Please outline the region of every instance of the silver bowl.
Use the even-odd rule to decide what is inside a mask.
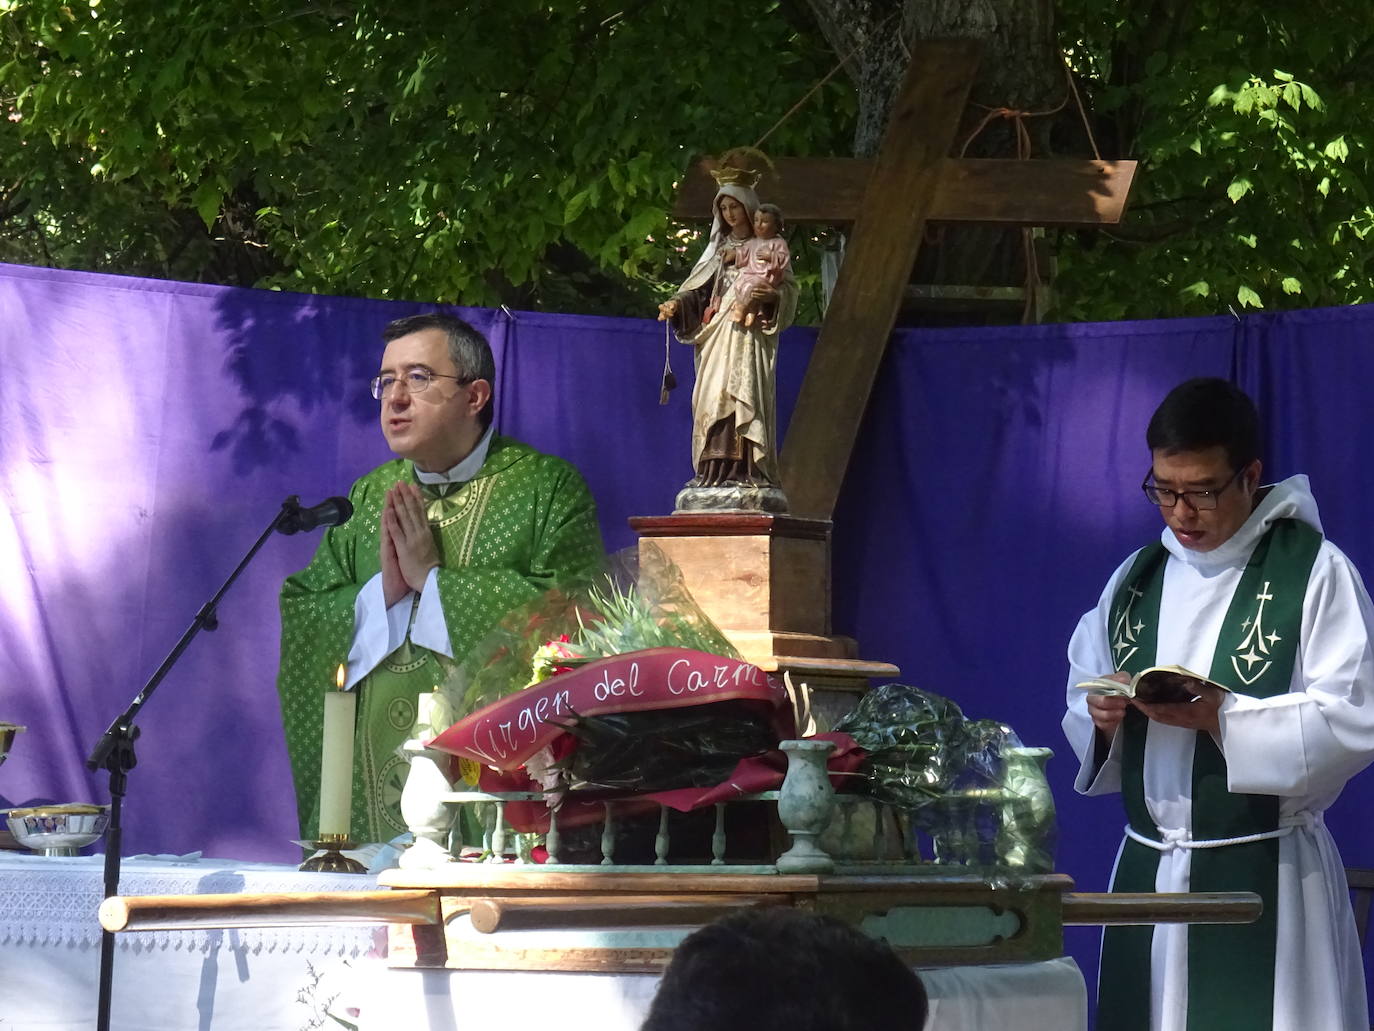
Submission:
[[[82,804],[42,806],[3,810],[9,831],[21,845],[46,856],[75,856],[83,848],[97,841],[104,832],[109,820],[109,807]]]
[[[4,763],[12,746],[15,736],[19,732],[27,729],[23,726],[3,721],[0,721],[0,764]]]

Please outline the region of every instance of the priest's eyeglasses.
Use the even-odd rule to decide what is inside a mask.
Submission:
[[[392,374],[386,374],[373,378],[370,382],[371,395],[378,400],[383,400],[390,394],[398,382],[403,382],[409,394],[419,394],[427,389],[435,378],[445,378],[454,379],[460,386],[474,382],[475,377],[462,377],[436,373],[424,368],[413,368],[400,377]]]
[[[1181,499],[1196,511],[1217,509],[1219,496],[1227,489],[1238,481],[1244,471],[1244,466],[1233,474],[1224,485],[1214,490],[1202,490],[1176,491],[1158,486],[1150,482],[1151,469],[1141,486],[1146,497],[1153,504],[1163,508],[1173,508]]]

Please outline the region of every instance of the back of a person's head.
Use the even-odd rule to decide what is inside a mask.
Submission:
[[[1182,383],[1169,392],[1154,413],[1147,428],[1146,439],[1148,448],[1168,454],[1203,451],[1219,446],[1225,449],[1232,469],[1242,469],[1259,456],[1260,432],[1258,413],[1252,399],[1231,382],[1218,378],[1196,378]]]
[[[668,967],[641,1031],[871,1031],[920,1031],[925,1022],[928,1001],[921,981],[886,943],[870,937],[837,919],[807,914],[788,907],[768,907],[735,914],[696,931],[682,942]]]

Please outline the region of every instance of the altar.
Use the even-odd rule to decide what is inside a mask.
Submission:
[[[510,1019],[512,1013],[555,1014],[563,1031],[637,1031],[660,979],[657,972],[401,969],[389,955],[384,925],[319,924],[282,927],[199,928],[173,931],[134,931],[117,935],[112,1027],[124,1031],[285,1031],[336,1026],[331,1013],[365,1031],[398,1028],[441,1031]],[[0,853],[0,1016],[13,1028],[88,1029],[95,1011],[100,933],[95,913],[102,897],[100,857],[59,858]],[[1013,1024],[1028,1031],[1086,1028],[1087,1001],[1083,976],[1071,957],[1032,962],[919,969],[930,998],[928,1029],[962,1031]],[[289,866],[194,857],[150,857],[125,860],[121,895],[269,894],[376,890],[373,876],[302,873]],[[598,937],[595,928],[575,931],[514,930],[500,932],[510,946],[556,948]],[[649,934],[678,939],[691,928],[659,926]]]

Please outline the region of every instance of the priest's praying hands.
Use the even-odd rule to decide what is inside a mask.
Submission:
[[[384,599],[388,608],[398,602],[410,591],[421,592],[431,569],[439,565],[439,555],[420,491],[414,484],[399,482],[387,491],[383,508],[380,547]]]

